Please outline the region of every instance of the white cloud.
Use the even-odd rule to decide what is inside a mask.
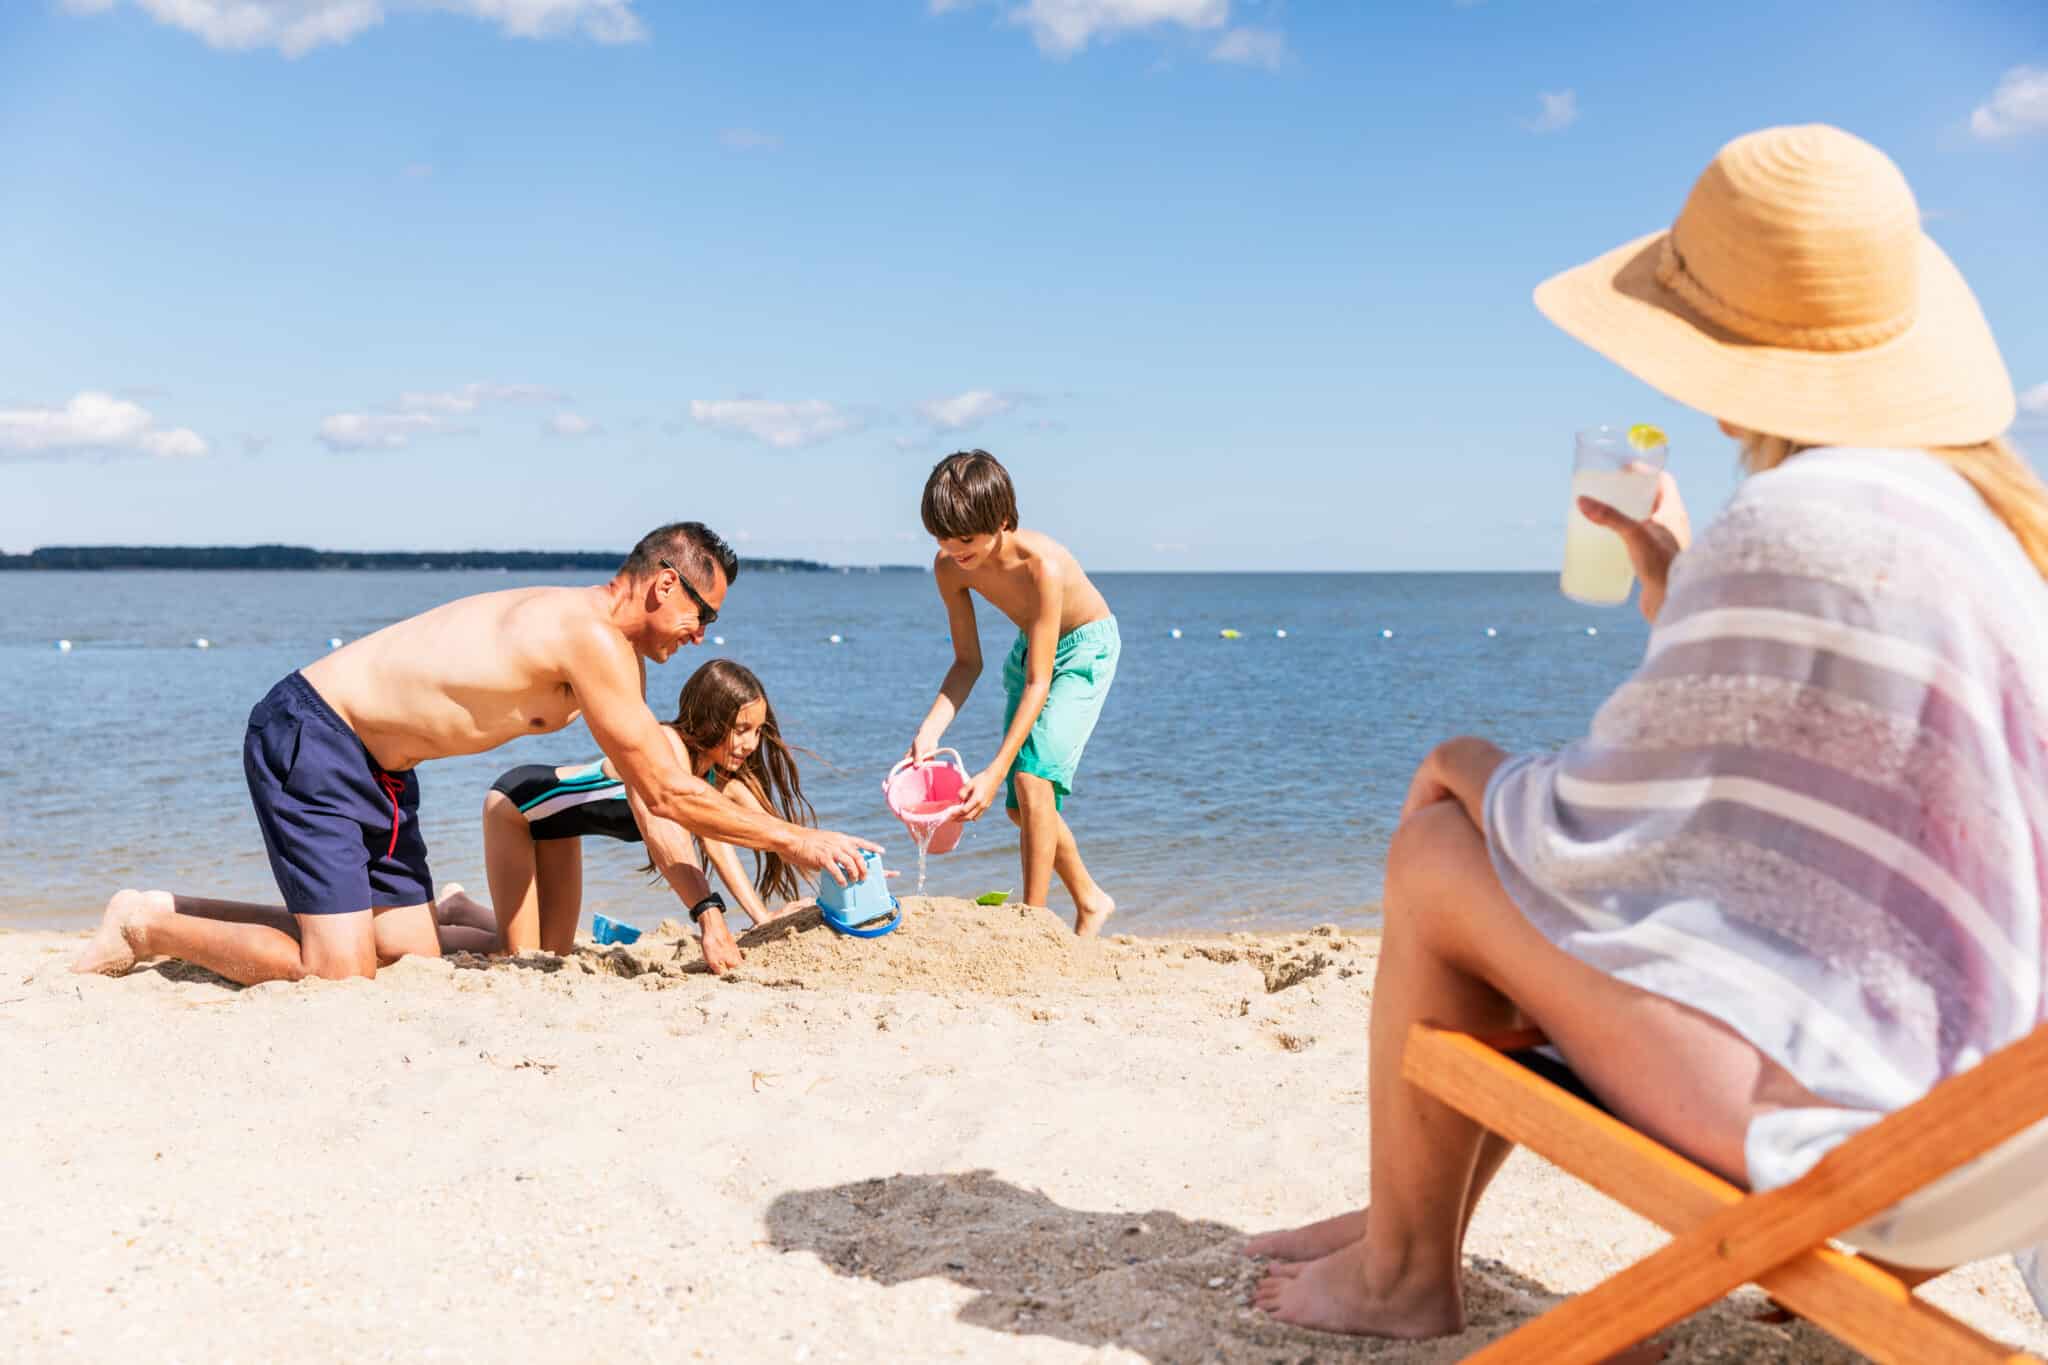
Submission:
[[[465,430],[443,417],[422,413],[338,413],[323,418],[317,433],[318,439],[333,452],[403,449],[415,437],[452,434]]]
[[[1993,139],[2048,130],[2048,68],[2032,68],[2021,66],[2006,72],[1989,100],[1974,110],[1970,122],[1971,129],[1980,138]]]
[[[1042,53],[1063,58],[1084,50],[1096,37],[1113,37],[1125,32],[1172,24],[1197,31],[1221,28],[1229,21],[1230,0],[1030,0],[1010,11],[1010,21],[1028,28]]]
[[[331,414],[322,420],[316,435],[329,449],[336,452],[402,448],[418,437],[463,434],[476,429],[457,420],[473,416],[487,405],[501,403],[559,402],[564,395],[547,386],[477,381],[450,390],[402,392],[395,401],[377,410]]]
[[[474,382],[453,390],[437,391],[409,391],[401,394],[395,405],[399,412],[451,415],[466,415],[474,413],[487,402],[551,402],[560,399],[560,393],[544,386]]]
[[[139,453],[164,458],[194,457],[208,453],[207,442],[188,428],[159,428],[150,412],[137,403],[100,391],[81,391],[61,407],[0,408],[0,459],[10,455],[28,458],[60,456],[71,453]]]
[[[780,401],[759,399],[691,400],[689,414],[696,423],[733,434],[745,435],[778,449],[795,449],[856,431],[864,425],[862,419],[823,400]]]
[[[544,430],[551,435],[567,438],[577,438],[596,433],[599,429],[598,425],[590,419],[572,411],[564,410],[552,414],[544,424]]]
[[[152,430],[143,432],[138,439],[138,444],[145,453],[162,458],[192,458],[207,454],[208,444],[191,429],[178,428],[167,430]]]
[[[1259,67],[1269,70],[1277,70],[1285,63],[1288,53],[1285,35],[1276,30],[1247,27],[1229,29],[1210,51],[1210,59],[1219,62]]]
[[[577,33],[601,43],[639,42],[648,32],[633,7],[637,0],[387,0],[288,0],[127,0],[159,23],[192,33],[214,48],[231,51],[273,48],[293,59],[326,44],[343,45],[384,20],[388,10],[448,13],[496,24],[504,36],[538,40]],[[101,14],[113,9],[121,0],[64,0],[63,9],[77,15]]]
[[[1542,111],[1533,119],[1525,121],[1524,125],[1528,130],[1539,134],[1560,131],[1572,125],[1579,115],[1575,91],[1569,90],[1554,93],[1544,92],[1538,95]]]
[[[782,144],[781,136],[749,128],[735,127],[722,130],[719,136],[721,144],[731,150],[744,151],[770,151],[779,150]]]
[[[2048,418],[2048,382],[2042,382],[2026,390],[2020,392],[2018,396],[2018,406],[2020,411],[2030,417]]]
[[[961,430],[1012,410],[1017,405],[1013,398],[986,390],[971,390],[954,396],[923,401],[916,404],[918,414],[935,427],[945,430]]]

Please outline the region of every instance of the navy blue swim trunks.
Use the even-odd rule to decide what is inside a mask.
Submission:
[[[418,817],[419,783],[413,770],[398,774],[383,771],[357,736],[296,671],[278,682],[251,711],[244,746],[245,775],[273,871],[287,908],[294,914],[328,914],[424,904],[433,900],[433,885]]]

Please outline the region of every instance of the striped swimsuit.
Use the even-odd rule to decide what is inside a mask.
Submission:
[[[552,765],[521,765],[506,772],[492,786],[519,807],[535,840],[577,838],[590,835],[640,843],[643,838],[631,811],[622,782],[606,774],[602,760],[570,768],[558,768]],[[704,777],[714,788],[718,783],[718,770],[713,766]]]

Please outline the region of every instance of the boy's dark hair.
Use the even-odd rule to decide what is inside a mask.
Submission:
[[[617,576],[636,581],[652,576],[660,570],[660,560],[666,559],[679,571],[691,576],[694,587],[707,588],[714,583],[713,568],[723,571],[728,587],[737,579],[740,567],[736,554],[722,537],[700,522],[688,521],[661,526],[643,536],[623,562]]]
[[[944,458],[933,468],[922,495],[921,516],[925,529],[937,539],[957,539],[1018,529],[1019,523],[1014,489],[1007,471],[993,455],[982,449],[957,452]]]

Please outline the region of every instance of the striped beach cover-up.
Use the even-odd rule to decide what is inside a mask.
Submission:
[[[1951,468],[1922,451],[1817,449],[1746,480],[1727,510],[1678,559],[1642,665],[1596,712],[1589,736],[1554,754],[1513,757],[1498,768],[1485,794],[1488,849],[1505,889],[1547,938],[1599,970],[1723,1020],[1833,1107],[1777,1111],[1753,1121],[1744,1144],[1753,1188],[1793,1181],[1838,1142],[2032,1030],[2043,1020],[2048,890],[2048,586],[2005,527]],[[2047,1313],[2043,1251],[2008,1246]]]

